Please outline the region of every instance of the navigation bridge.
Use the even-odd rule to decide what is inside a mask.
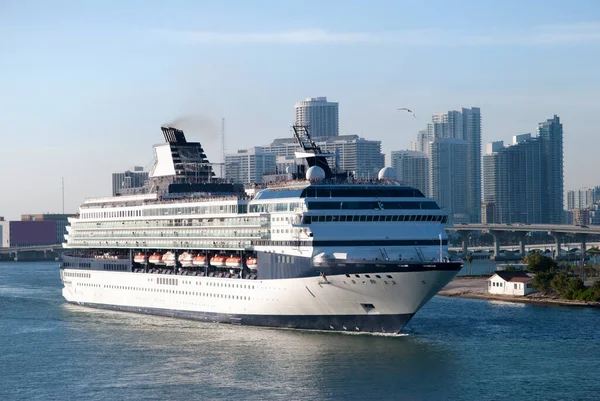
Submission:
[[[468,251],[469,233],[473,231],[480,231],[491,234],[494,239],[494,257],[498,257],[500,250],[500,242],[502,235],[508,232],[518,235],[520,255],[525,255],[525,238],[528,232],[545,232],[554,238],[555,242],[556,256],[560,254],[562,242],[566,234],[574,235],[577,240],[581,244],[582,256],[585,256],[586,244],[587,237],[590,235],[600,235],[600,226],[594,226],[590,227],[586,226],[546,224],[523,224],[516,223],[514,224],[460,224],[446,227],[445,230],[449,232],[454,231],[460,235],[462,240],[462,254],[466,255]]]

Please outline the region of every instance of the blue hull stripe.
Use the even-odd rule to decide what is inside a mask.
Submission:
[[[391,273],[408,273],[428,271],[452,271],[459,272],[463,265],[461,262],[451,262],[441,263],[437,262],[427,263],[416,263],[402,264],[401,262],[391,263],[382,261],[382,263],[365,263],[355,262],[345,263],[339,262],[323,263],[313,267],[312,270],[305,272],[304,277],[318,276],[322,272],[329,276],[337,275]]]
[[[97,308],[163,316],[210,322],[281,328],[340,331],[387,333],[399,333],[408,322],[414,314],[406,314],[388,315],[382,314],[348,315],[263,315],[229,314],[195,311],[186,311],[155,308],[146,308],[92,303],[72,302],[80,305]]]

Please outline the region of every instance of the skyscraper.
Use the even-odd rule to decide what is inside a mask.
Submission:
[[[470,222],[470,217],[468,214],[468,181],[467,168],[468,142],[462,139],[450,138],[442,138],[429,143],[430,170],[429,179],[429,195],[438,201],[442,208],[449,210],[455,223],[462,222]]]
[[[276,154],[263,152],[261,148],[257,146],[246,150],[240,150],[234,154],[227,154],[225,157],[225,177],[228,182],[239,183],[262,183],[264,175],[275,174],[276,170]]]
[[[339,136],[339,130],[338,102],[328,102],[326,97],[318,97],[314,98],[308,98],[304,101],[295,103],[295,125],[305,125],[309,126],[309,131],[313,139],[322,139],[326,137]]]
[[[149,176],[148,172],[143,171],[143,167],[139,166],[134,166],[132,171],[131,169],[121,173],[112,173],[112,192],[113,196],[120,194],[134,191],[143,187]]]
[[[488,154],[483,156],[484,195],[483,199],[487,209],[493,210],[493,218],[487,218],[487,223],[545,223],[547,214],[547,204],[544,191],[543,141],[538,138],[533,138],[528,134],[515,137],[513,146],[503,147],[501,141],[488,145]]]
[[[468,145],[466,170],[467,178],[467,213],[469,217],[469,222],[481,222],[481,119],[480,108],[475,107],[471,108],[463,108],[433,115],[432,119],[433,133],[431,135],[434,141],[442,139],[449,138],[465,140]],[[420,136],[429,135],[425,132],[420,132]],[[418,137],[417,144],[419,143],[420,137]]]
[[[544,142],[545,153],[546,177],[548,209],[548,223],[553,224],[559,224],[563,223],[564,194],[563,159],[563,129],[558,116],[554,115],[552,119],[539,123],[538,128],[538,135]]]
[[[426,153],[415,151],[404,150],[400,151],[391,151],[391,166],[395,169],[397,176],[397,180],[401,183],[408,185],[420,190],[424,194],[427,196],[429,192],[429,159]]]
[[[467,166],[468,200],[468,212],[471,222],[477,223],[481,221],[481,201],[482,197],[481,188],[481,117],[479,108],[474,107],[470,109],[462,108],[463,139],[468,142]]]

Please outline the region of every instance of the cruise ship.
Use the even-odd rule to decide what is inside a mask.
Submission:
[[[299,145],[298,165],[285,175],[286,180],[269,185],[243,185],[224,182],[216,177],[200,143],[187,141],[183,131],[170,127],[161,127],[165,142],[154,146],[155,161],[145,192],[84,200],[77,216],[70,219],[61,266],[62,293],[67,302],[92,307],[224,323],[299,329],[356,332],[399,333],[416,312],[456,275],[463,263],[448,258],[446,233],[447,215],[433,199],[427,198],[417,189],[395,183],[393,169],[382,169],[377,180],[359,180],[328,165],[333,155],[323,153],[310,138],[307,127],[293,126],[293,133]]]

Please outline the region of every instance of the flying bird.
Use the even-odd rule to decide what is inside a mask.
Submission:
[[[415,113],[411,110],[407,108],[400,108],[396,110],[401,111],[406,111],[411,114],[412,114],[415,119],[416,119],[416,117]]]

